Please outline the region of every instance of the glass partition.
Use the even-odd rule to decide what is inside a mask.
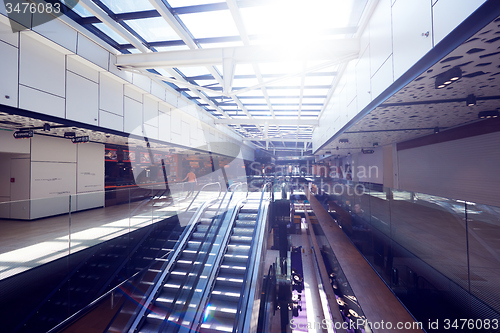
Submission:
[[[190,204],[194,211],[205,201],[217,198],[223,190],[218,183],[205,186],[188,187],[185,183],[177,183],[170,187],[154,185],[144,185],[103,191],[64,195],[48,198],[4,202],[0,202],[0,309],[4,315],[3,330],[23,332],[46,331],[75,313],[111,289],[150,265],[157,258],[164,258],[175,245],[184,228],[190,220],[190,215],[184,211]]]
[[[427,194],[388,188],[375,184],[348,182],[340,179],[326,182],[330,201],[337,205],[335,209],[329,208],[330,213],[373,267],[409,309],[413,313],[431,320],[457,318],[461,315],[471,318],[495,319],[500,320],[500,291],[497,287],[500,283],[500,261],[498,240],[500,233],[500,208]]]

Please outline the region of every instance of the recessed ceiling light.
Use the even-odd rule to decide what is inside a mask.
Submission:
[[[468,106],[472,106],[476,105],[476,96],[473,94],[471,94],[466,97],[466,105]]]
[[[490,111],[483,111],[479,112],[478,117],[480,119],[487,119],[496,118],[500,115],[498,110],[492,110]]]

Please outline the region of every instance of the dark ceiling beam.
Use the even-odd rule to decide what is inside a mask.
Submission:
[[[447,127],[433,127],[429,128],[410,128],[392,129],[370,130],[350,131],[344,132],[344,134],[356,134],[369,133],[388,132],[408,131],[412,131],[429,130],[434,130],[437,128],[439,128],[439,130],[443,130],[447,128]]]
[[[379,105],[379,107],[383,107],[406,106],[419,105],[432,104],[436,104],[457,103],[466,102],[466,98],[458,98],[457,99],[453,99],[431,100],[423,100],[406,102],[392,103],[383,103]],[[476,101],[485,100],[500,100],[500,96],[485,96],[481,97],[476,97]]]

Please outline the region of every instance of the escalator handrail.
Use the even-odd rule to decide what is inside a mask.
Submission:
[[[221,191],[221,186],[220,182],[214,182],[212,183],[208,183],[203,186],[197,193],[189,205],[186,209],[185,212],[187,212],[198,196],[203,189],[208,186],[214,185],[218,185],[219,187],[219,193],[217,197],[218,198],[219,198]]]
[[[266,188],[272,183],[268,182],[264,184],[262,191],[258,209],[256,219],[255,229],[254,229],[250,246],[250,250],[251,252],[249,258],[246,265],[245,275],[243,279],[242,288],[240,294],[240,298],[238,304],[235,320],[233,327],[233,333],[241,332],[243,323],[244,322],[239,320],[242,311],[242,307],[244,299],[248,296],[244,294],[245,289],[248,278],[250,273],[249,268],[252,261],[250,257],[254,253],[255,249],[254,250],[255,236],[259,225],[259,221],[261,217],[263,198],[264,200],[264,193],[266,192]],[[248,300],[245,301],[248,302]]]

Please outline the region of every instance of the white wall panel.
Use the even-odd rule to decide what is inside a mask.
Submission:
[[[357,173],[356,177],[360,180],[358,181],[375,183],[379,184],[383,184],[383,148],[374,148],[374,154],[358,154],[357,165],[353,171]]]
[[[99,126],[119,131],[123,131],[124,129],[124,120],[123,116],[120,116],[103,110],[99,110]]]
[[[65,55],[32,38],[25,34],[21,34],[20,65],[20,76],[19,80],[21,84],[46,92],[63,97],[65,96]]]
[[[486,1],[484,0],[439,0],[433,7],[433,18],[434,40],[434,46],[438,43],[482,4]]]
[[[152,98],[147,96],[144,96],[144,101],[143,105],[144,113],[144,120],[145,124],[147,124],[151,126],[158,127],[158,116],[159,102],[158,102]]]
[[[144,124],[144,136],[150,139],[158,139],[158,127],[156,127],[146,124]]]
[[[0,42],[0,55],[1,59],[0,64],[0,71],[1,75],[0,86],[0,104],[8,105],[14,107],[18,107],[18,48],[4,42]],[[5,97],[9,95],[9,99]]]
[[[33,219],[65,213],[69,211],[69,196],[76,194],[76,163],[42,162],[31,162],[31,201],[30,218]],[[72,206],[76,209],[75,199]]]
[[[165,101],[165,96],[166,92],[164,87],[158,83],[154,81],[152,81],[151,86],[151,94],[152,94],[157,97],[164,101]]]
[[[393,83],[394,79],[393,70],[392,55],[380,68],[373,76],[371,80],[371,88],[372,98],[375,99],[382,92]]]
[[[183,143],[181,134],[176,133],[172,132],[171,133],[171,142],[175,144],[182,145],[186,145],[186,143]]]
[[[30,219],[30,204],[29,200],[30,196],[30,184],[31,180],[30,173],[30,162],[29,158],[19,159],[12,158],[11,161],[11,170],[10,177],[15,178],[17,182],[13,183],[10,183],[10,188],[11,200],[16,202],[11,203],[10,208],[10,218],[19,219]]]
[[[65,100],[64,98],[35,89],[21,85],[19,87],[19,108],[28,110],[44,114],[58,117],[63,118],[65,117]]]
[[[99,108],[106,111],[113,113],[120,116],[123,116],[124,108],[124,85],[119,81],[115,79],[110,75],[100,72],[99,97]]]
[[[124,131],[129,133],[133,133],[139,135],[143,135],[142,128],[143,123],[142,104],[128,97],[124,97]]]
[[[31,187],[31,199],[36,199],[60,196],[68,196],[71,194],[76,194],[76,163],[43,162],[31,162],[31,174],[32,178]]]
[[[100,207],[104,207],[105,201],[105,192],[103,191],[98,191],[100,192],[96,192],[82,193],[77,195],[76,200],[76,208],[73,209],[75,210],[82,210],[96,208]]]
[[[124,92],[125,96],[126,96],[137,101],[141,103],[143,102],[143,94],[138,88],[133,86],[129,84],[127,84],[126,86],[125,84]]]
[[[15,139],[13,136],[14,131],[2,130],[0,133],[0,153],[25,153],[30,154],[30,140],[24,139]]]
[[[31,140],[31,161],[69,162],[76,163],[76,145],[72,143],[70,139],[47,137],[48,136],[35,135]]]
[[[483,135],[398,151],[399,171],[399,187],[403,190],[425,193],[444,197],[464,200],[491,205],[499,206],[500,200],[500,174],[497,169],[500,164],[500,151],[497,146],[500,141],[500,132]]]
[[[391,0],[380,0],[371,18],[368,26],[370,45],[370,59],[371,77],[377,71],[392,53],[391,5]]]
[[[88,62],[77,56],[73,55],[67,55],[67,70],[86,78],[99,84],[99,71],[83,62]]]
[[[359,112],[365,107],[371,102],[371,83],[369,50],[368,46],[361,55],[359,60],[356,66],[356,85],[357,105]]]
[[[190,147],[191,145],[190,125],[190,123],[183,121],[181,121],[181,136],[183,144],[184,145]]]
[[[159,140],[165,141],[169,142],[171,137],[170,122],[170,113],[160,112],[159,113],[159,128],[158,126],[159,132]]]
[[[94,82],[68,71],[67,76],[67,87],[66,110],[66,118],[69,119],[93,125],[98,125],[98,84]]]
[[[100,191],[104,191],[104,155],[105,153],[103,144],[88,143],[86,144],[81,144],[77,145],[77,192],[79,193]]]
[[[393,27],[393,47],[394,69],[394,77],[397,79],[404,73],[432,48],[432,27],[431,0],[399,0],[394,3],[392,13]],[[429,37],[422,36],[429,31]]]
[[[146,92],[150,93],[151,91],[151,79],[146,76],[139,74],[133,73],[132,79],[132,83],[136,86],[140,88]]]
[[[19,45],[19,32],[13,33],[11,28],[10,25],[4,24],[5,23],[0,23],[0,41],[3,41],[13,46],[18,47]]]
[[[182,118],[181,113],[182,112],[177,109],[173,109],[171,112],[171,132],[174,133],[181,134],[182,129],[181,126],[181,120]]]
[[[10,184],[11,176],[10,178],[11,164],[11,154],[5,153],[0,153],[0,202],[10,201],[10,190],[11,182]],[[0,203],[0,212],[2,205]]]
[[[385,187],[394,188],[394,167],[393,169],[394,162],[394,158],[393,145],[388,145],[383,147],[382,146],[383,154],[383,184]]]
[[[126,81],[130,83],[132,82],[132,77],[133,77],[132,73],[122,70],[118,69],[116,66],[117,61],[117,57],[113,54],[109,54],[109,64],[108,68],[109,72]]]
[[[52,41],[65,48],[73,53],[76,53],[77,41],[77,32],[66,24],[61,21],[50,16],[52,19],[47,21],[49,15],[45,14],[37,14],[33,16],[33,23],[34,27],[31,29],[42,35]],[[41,24],[42,20],[45,20],[45,23]]]
[[[109,56],[109,52],[98,45],[86,37],[79,33],[77,41],[77,54],[99,66],[104,69],[108,69]]]
[[[172,106],[173,107],[177,107],[177,102],[178,94],[168,90],[166,90],[166,102]]]

